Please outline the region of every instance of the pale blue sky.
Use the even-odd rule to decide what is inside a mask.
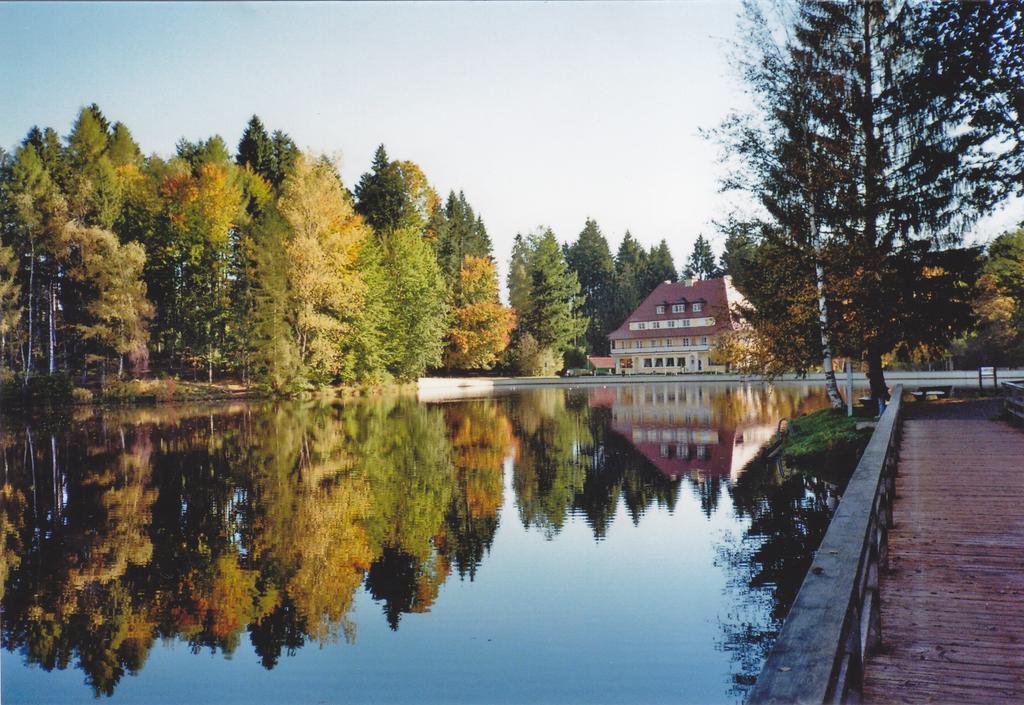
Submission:
[[[233,148],[249,116],[256,112],[270,129],[283,128],[304,148],[340,155],[344,180],[351,187],[368,166],[377,143],[385,143],[391,157],[417,161],[440,193],[461,188],[485,220],[504,271],[514,234],[549,224],[562,241],[575,238],[587,217],[595,217],[615,250],[626,228],[648,246],[666,237],[680,265],[700,232],[710,235],[717,251],[722,245],[710,222],[725,215],[728,200],[717,192],[717,149],[698,135],[698,128],[715,126],[730,108],[747,102],[726,61],[727,45],[734,35],[739,2],[711,0],[673,3],[169,4],[0,4],[0,143],[10,149],[34,123],[66,133],[79,107],[96,101],[111,120],[125,121],[146,153],[170,154],[180,136],[195,139],[219,133]],[[985,231],[1024,218],[1020,204]]]

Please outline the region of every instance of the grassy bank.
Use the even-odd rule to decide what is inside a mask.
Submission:
[[[866,445],[873,429],[869,427],[858,430],[856,425],[865,421],[856,417],[848,417],[844,410],[825,409],[794,419],[790,422],[780,450],[783,457],[787,462],[797,465],[804,465],[835,457],[857,457]]]
[[[283,398],[261,387],[244,384],[238,381],[227,380],[210,383],[172,378],[118,380],[109,379],[99,387],[77,387],[68,376],[57,374],[34,376],[26,386],[20,379],[9,379],[0,386],[0,402],[4,407],[51,408],[75,405],[138,405],[185,402],[224,401],[244,399],[268,399]],[[338,386],[306,391],[286,398],[333,400],[345,400],[362,397],[371,397],[415,391],[415,385],[391,383],[368,386]]]

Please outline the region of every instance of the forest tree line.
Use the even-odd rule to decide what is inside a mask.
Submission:
[[[81,110],[65,139],[52,129],[33,128],[17,148],[0,162],[0,362],[5,375],[27,385],[36,374],[61,375],[103,380],[108,375],[163,373],[213,377],[227,374],[286,393],[328,384],[413,379],[432,366],[487,367],[505,347],[514,318],[500,303],[491,243],[481,220],[460,192],[441,201],[416,163],[391,160],[381,145],[371,167],[350,192],[331,160],[302,152],[284,131],[268,132],[256,115],[247,124],[234,156],[220,136],[194,142],[180,140],[173,158],[144,157],[126,125],[109,121],[95,104]]]
[[[329,158],[301,152],[283,130],[268,131],[256,115],[248,122],[234,155],[220,136],[194,142],[181,139],[171,159],[144,155],[125,123],[111,123],[95,103],[81,110],[65,138],[51,128],[32,128],[12,153],[0,152],[0,371],[8,385],[57,376],[81,385],[102,383],[115,376],[178,375],[209,380],[229,376],[285,394],[327,385],[412,380],[430,370],[488,370],[496,367],[523,374],[553,373],[567,364],[581,366],[584,354],[607,352],[607,336],[660,281],[678,276],[666,241],[645,250],[628,231],[614,259],[596,222],[589,220],[575,242],[561,246],[548,228],[515,239],[509,283],[511,307],[502,305],[491,241],[482,219],[460,191],[441,199],[417,163],[394,160],[379,146],[371,167],[350,190]]]

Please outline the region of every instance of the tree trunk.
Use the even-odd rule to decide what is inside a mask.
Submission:
[[[871,392],[871,397],[877,405],[879,416],[883,413],[887,402],[890,397],[884,375],[884,371],[882,365],[882,354],[876,345],[869,343],[868,352],[868,370],[867,374],[869,381]]]
[[[124,355],[119,353],[118,379],[120,380],[123,378],[124,360]]]
[[[49,286],[48,299],[48,305],[49,309],[48,318],[48,374],[52,375],[56,372],[55,355],[56,340],[55,323],[54,319],[56,309],[55,300],[54,285],[52,281]]]
[[[27,354],[24,363],[24,384],[27,385],[32,372],[32,352],[33,330],[33,320],[35,291],[34,286],[35,252],[35,240],[31,240],[30,259],[28,319]]]
[[[827,304],[825,293],[825,272],[821,253],[819,224],[816,217],[814,194],[808,187],[808,207],[810,235],[810,240],[814,251],[815,263],[816,286],[818,297],[818,308],[822,361],[826,392],[832,409],[843,409],[843,400],[835,376]],[[807,164],[810,169],[810,147],[808,143],[807,148]],[[808,172],[808,186],[812,176]]]
[[[870,0],[862,0],[862,29],[863,55],[858,68],[863,86],[861,113],[861,129],[864,142],[864,242],[862,246],[872,254],[876,262],[882,261],[892,248],[891,236],[883,235],[885,242],[881,241],[878,227],[879,209],[879,187],[881,157],[879,142],[875,132],[873,44],[875,40],[872,24]],[[886,332],[882,331],[867,342],[868,372],[872,398],[877,403],[879,416],[883,412],[889,396],[882,366],[882,349],[877,339]]]
[[[832,409],[842,409],[844,404],[838,386],[834,370],[828,314],[824,285],[824,268],[819,258],[815,265],[818,300],[819,320],[821,339],[821,348],[823,360],[823,369],[827,393]]]

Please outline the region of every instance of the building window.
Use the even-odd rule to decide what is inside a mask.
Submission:
[[[636,346],[638,349],[642,349],[643,347],[643,341],[636,341]]]
[[[656,308],[656,313],[659,314],[664,314],[665,312],[665,306],[663,305],[657,305]]]
[[[679,357],[677,361],[678,366],[684,368],[685,368],[686,364],[685,358],[683,357]]]
[[[656,321],[651,324],[652,329],[659,329],[660,327],[660,322]]]
[[[676,456],[684,460],[689,458],[689,446],[685,444],[679,444],[676,449]]]
[[[664,443],[660,444],[660,456],[663,458],[669,458],[669,445]]]
[[[638,330],[643,330],[646,328],[646,324],[643,322],[637,322],[636,326]]]
[[[701,303],[693,303],[692,306],[692,311],[695,312],[699,312],[702,310],[703,304]]]
[[[659,357],[655,359],[655,364],[653,365],[657,368],[663,367],[664,359]]]
[[[669,328],[674,328],[676,325],[676,321],[674,320],[669,320],[667,323]]]
[[[707,448],[703,445],[699,445],[696,449],[696,454],[698,459],[703,459],[701,460],[707,459],[708,455]]]
[[[669,367],[675,367],[675,358],[671,357],[668,357],[666,361],[666,366]]]
[[[644,359],[643,367],[648,368],[652,367],[652,359],[650,358],[644,358]]]
[[[689,327],[691,322],[690,319],[683,319],[682,322],[683,323],[683,327]]]
[[[681,313],[685,312],[686,308],[686,304],[684,303],[672,304],[672,313]]]
[[[707,345],[708,343],[708,337],[706,336],[702,336],[701,339],[701,345]]]
[[[685,347],[689,347],[691,343],[690,344],[690,339],[689,337],[685,337],[683,338],[682,339],[682,345]]]

